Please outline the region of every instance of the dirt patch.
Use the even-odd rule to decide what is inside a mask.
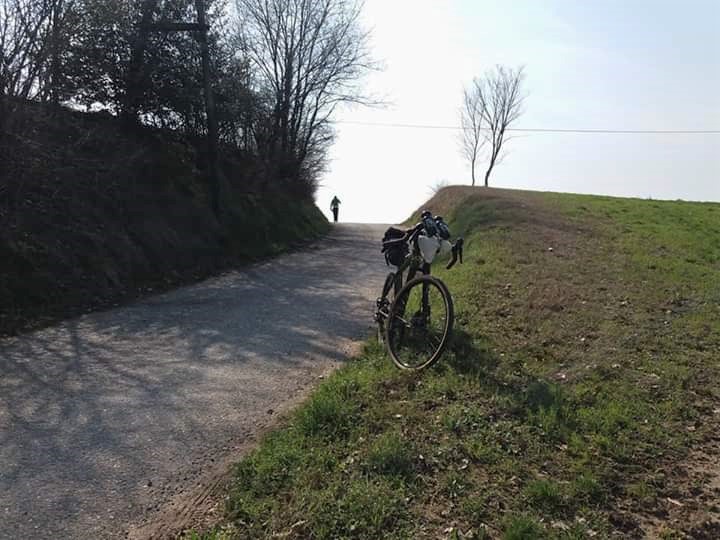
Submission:
[[[126,536],[130,540],[170,540],[184,536],[189,531],[197,533],[210,530],[224,523],[226,501],[228,492],[232,489],[235,467],[245,456],[253,450],[266,434],[287,425],[290,420],[293,409],[305,400],[314,387],[311,380],[301,391],[284,401],[278,401],[273,407],[268,409],[266,418],[256,421],[249,436],[230,452],[208,455],[192,482],[185,481],[180,487],[180,491],[170,499],[146,511],[143,517],[128,527]],[[362,347],[362,341],[355,341],[348,344],[345,353],[349,359],[358,354]],[[333,370],[329,369],[315,376],[315,380],[322,380],[329,376]]]
[[[184,480],[178,487],[179,491],[168,500],[164,497],[158,496],[163,503],[149,508],[142,518],[128,527],[126,536],[131,540],[169,540],[179,537],[186,531],[206,531],[221,523],[224,513],[224,505],[227,492],[231,489],[234,467],[245,455],[252,450],[265,433],[287,421],[279,417],[274,422],[258,423],[253,427],[253,433],[229,453],[210,455],[206,456],[201,468],[191,482]],[[277,409],[286,411],[301,401],[305,397],[306,391],[288,401],[276,405]],[[268,409],[268,415],[277,415],[276,409]]]
[[[714,423],[714,434],[682,459],[665,460],[657,464],[651,475],[658,487],[655,497],[642,502],[628,498],[619,502],[619,507],[626,509],[626,515],[635,522],[637,532],[647,538],[658,538],[662,537],[707,540],[714,540],[720,537],[720,439],[716,435],[720,424]]]

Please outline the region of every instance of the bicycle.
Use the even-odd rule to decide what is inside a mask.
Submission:
[[[386,345],[394,364],[400,369],[417,371],[427,368],[440,358],[451,336],[454,320],[454,307],[452,297],[445,283],[438,278],[430,275],[431,264],[437,256],[452,253],[452,257],[446,268],[451,269],[458,260],[462,263],[464,241],[461,237],[451,244],[449,231],[441,216],[433,217],[427,209],[421,215],[421,222],[405,231],[391,227],[385,234],[382,251],[385,255],[387,264],[396,266],[398,270],[389,273],[385,280],[380,297],[376,301],[376,310],[374,318],[378,326],[378,340]],[[403,284],[403,275],[407,270],[407,278]]]

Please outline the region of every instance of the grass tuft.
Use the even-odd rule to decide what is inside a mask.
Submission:
[[[335,380],[322,385],[309,401],[300,408],[297,415],[297,423],[300,430],[304,435],[325,437],[331,439],[345,437],[351,431],[356,415],[356,407],[352,400],[353,393],[357,390],[357,386],[347,381],[339,381]]]
[[[367,479],[357,478],[346,484],[337,484],[313,496],[308,506],[308,517],[307,530],[312,532],[311,537],[319,539],[352,538],[401,538],[409,522],[409,517],[402,488],[382,478]]]
[[[368,467],[370,471],[377,472],[383,475],[392,476],[408,479],[412,476],[414,458],[411,443],[399,433],[386,433],[378,437],[369,450],[367,460]]]
[[[544,479],[538,479],[530,482],[525,488],[524,493],[530,504],[534,507],[550,513],[556,513],[564,504],[564,499],[561,486],[555,481]]]
[[[539,540],[547,537],[544,528],[534,519],[526,515],[515,515],[506,518],[502,536],[503,540]]]

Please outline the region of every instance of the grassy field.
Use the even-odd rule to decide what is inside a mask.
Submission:
[[[396,371],[377,344],[369,342],[361,356],[326,380],[303,406],[237,467],[224,524],[200,538],[629,538],[720,538],[720,205],[521,192],[468,188],[445,188],[426,206],[448,218],[453,232],[467,237],[465,264],[440,274],[454,294],[457,315],[455,336],[449,351],[437,366],[419,375]]]

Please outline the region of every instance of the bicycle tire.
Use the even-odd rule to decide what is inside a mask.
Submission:
[[[381,300],[386,300],[390,292],[395,290],[394,289],[395,272],[390,272],[387,276],[382,289]],[[385,319],[378,314],[377,321],[378,329],[377,338],[379,343],[384,343],[385,335]],[[394,299],[394,295],[389,301],[390,305]]]
[[[404,370],[419,371],[432,365],[441,357],[447,345],[452,332],[454,321],[454,307],[452,297],[446,285],[438,278],[428,275],[424,275],[413,279],[405,284],[395,297],[390,308],[388,319],[385,325],[385,341],[387,348],[394,363],[397,367]],[[408,323],[404,320],[407,301],[415,287],[434,287],[439,292],[442,299],[445,311],[444,325],[439,342],[430,356],[418,364],[410,365],[399,352],[405,338],[404,334],[408,329]],[[390,332],[395,332],[401,335],[397,338]]]

